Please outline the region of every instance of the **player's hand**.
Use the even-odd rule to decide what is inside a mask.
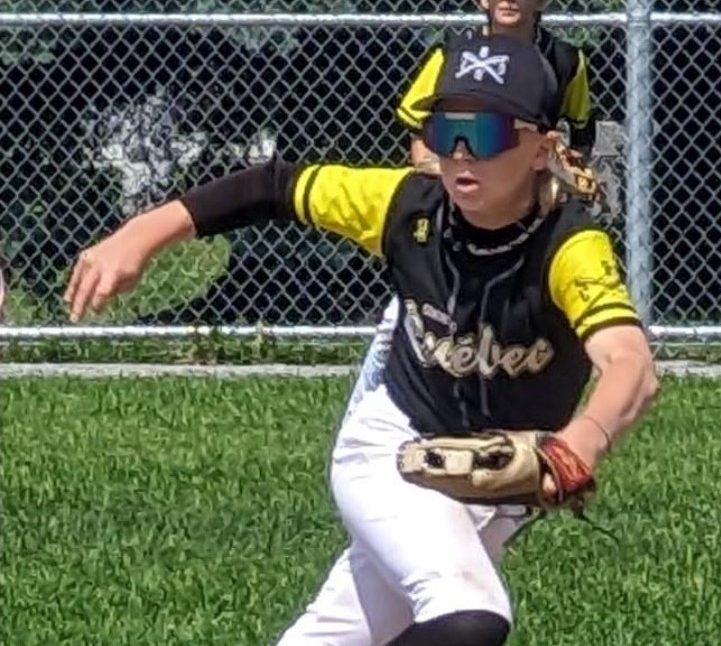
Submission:
[[[82,319],[90,306],[96,313],[101,312],[110,300],[119,294],[129,291],[136,285],[143,273],[150,257],[136,238],[125,229],[119,231],[93,246],[81,252],[75,264],[64,298],[70,312],[70,320],[75,323]]]
[[[597,467],[608,449],[605,436],[591,423],[587,422],[582,416],[570,422],[565,428],[558,432],[557,436],[565,441],[570,449],[587,465],[591,473],[595,473]],[[550,500],[555,499],[558,492],[552,477],[548,474],[544,476],[542,485],[544,495]]]
[[[115,233],[99,243],[82,252],[74,268],[64,298],[69,307],[71,322],[80,321],[90,306],[96,312],[101,312],[110,299],[121,293],[129,291],[136,285],[153,255],[171,244],[194,238],[196,234],[193,218],[180,200],[174,200],[131,219]]]

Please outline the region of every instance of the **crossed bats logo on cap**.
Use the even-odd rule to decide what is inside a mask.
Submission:
[[[458,79],[472,73],[475,80],[480,82],[487,75],[499,84],[503,85],[505,82],[505,77],[510,59],[510,55],[490,55],[490,50],[488,46],[482,46],[479,51],[478,55],[470,51],[466,51],[462,52],[459,68],[454,77]]]

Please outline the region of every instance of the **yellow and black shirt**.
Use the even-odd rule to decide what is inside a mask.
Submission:
[[[578,402],[591,369],[583,344],[598,329],[621,324],[640,324],[619,273],[608,235],[592,224],[582,207],[571,203],[543,218],[534,211],[517,223],[496,231],[481,230],[468,224],[449,202],[440,179],[406,169],[358,168],[327,164],[300,167],[278,161],[243,171],[189,191],[182,199],[194,220],[198,236],[218,233],[272,218],[293,219],[304,225],[334,232],[387,259],[392,285],[402,304],[384,380],[396,404],[408,415],[420,433],[455,433],[491,427],[558,429],[568,422]]]
[[[582,50],[556,37],[546,30],[539,27],[537,31],[536,44],[555,72],[559,85],[559,94],[556,118],[562,118],[568,122],[570,128],[571,146],[576,149],[586,151],[592,148],[595,138],[595,124],[592,113],[586,58]],[[421,63],[419,70],[401,100],[395,115],[403,125],[414,134],[420,134],[423,122],[428,114],[413,107],[416,102],[434,93],[444,62],[445,44],[431,49]]]

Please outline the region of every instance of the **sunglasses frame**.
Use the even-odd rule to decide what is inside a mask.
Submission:
[[[434,153],[443,157],[451,157],[456,149],[460,141],[464,142],[465,148],[474,159],[489,159],[514,148],[518,145],[517,131],[524,129],[540,133],[540,129],[536,124],[532,124],[511,116],[500,113],[490,112],[469,112],[439,111],[431,114],[424,123],[422,138],[425,145]],[[431,139],[431,129],[436,115],[442,115],[447,122],[460,121],[467,122],[472,119],[476,119],[480,115],[491,115],[512,118],[513,144],[486,155],[478,155],[474,144],[468,140],[467,136],[459,132],[454,138],[452,148],[447,151],[436,145]]]

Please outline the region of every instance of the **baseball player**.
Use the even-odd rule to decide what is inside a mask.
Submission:
[[[557,506],[593,490],[595,468],[614,442],[638,419],[657,389],[650,349],[616,265],[608,235],[590,222],[583,203],[573,198],[560,205],[553,171],[559,172],[550,97],[557,80],[536,48],[507,36],[471,34],[451,41],[435,91],[415,106],[431,112],[423,127],[424,143],[440,158],[440,175],[423,174],[411,168],[356,168],[335,164],[290,164],[278,159],[194,188],[180,198],[130,220],[115,233],[80,254],[66,292],[72,321],[80,320],[89,306],[99,312],[112,296],[132,288],[155,253],[173,243],[280,218],[332,231],[385,258],[399,302],[399,318],[381,385],[365,394],[340,429],[332,455],[331,489],[351,541],[306,612],[280,637],[281,646],[499,646],[511,630],[512,614],[508,593],[497,569],[505,543],[526,519],[528,501]],[[600,375],[582,410],[577,410],[593,365]],[[579,192],[591,188],[590,178],[581,172],[573,188]]]
[[[588,157],[595,141],[595,127],[590,98],[586,58],[582,50],[554,36],[540,25],[542,11],[548,7],[550,0],[476,0],[480,9],[486,12],[489,21],[482,31],[513,36],[535,44],[548,61],[557,78],[556,103],[552,111],[554,120],[561,118],[569,124],[571,147]],[[396,116],[411,134],[411,160],[416,168],[430,172],[438,172],[438,157],[423,143],[422,126],[428,113],[413,106],[419,99],[433,93],[445,57],[444,46],[440,45],[430,50],[397,108]],[[398,319],[398,300],[394,297],[386,307],[349,399],[346,416],[367,390],[377,388],[387,359],[392,334]]]

